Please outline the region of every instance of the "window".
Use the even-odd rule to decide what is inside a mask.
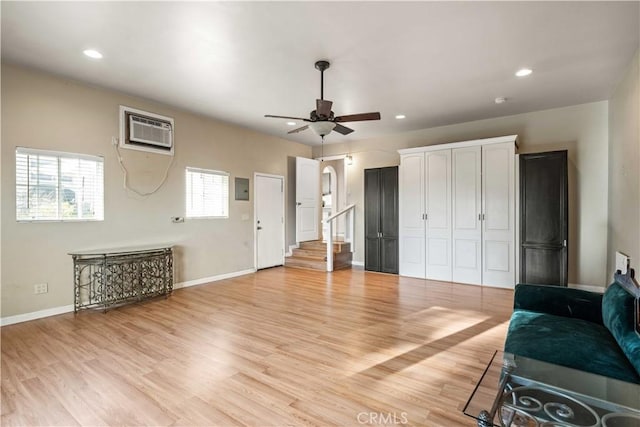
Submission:
[[[21,221],[59,221],[104,220],[103,166],[104,162],[102,157],[22,148],[17,148],[16,153],[16,220]]]
[[[186,167],[186,218],[218,217],[223,218],[228,218],[229,192],[229,178],[228,173],[217,171]]]

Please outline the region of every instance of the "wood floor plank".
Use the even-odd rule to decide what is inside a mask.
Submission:
[[[346,269],[329,274],[310,270],[275,268],[211,284],[176,290],[172,296],[104,312],[92,311],[56,316],[1,328],[1,424],[23,426],[71,425],[236,426],[347,426],[370,425],[472,426],[475,422],[460,412],[495,349],[502,349],[511,310],[513,291],[423,280]]]

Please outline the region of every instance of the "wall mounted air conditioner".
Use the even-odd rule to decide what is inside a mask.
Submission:
[[[174,122],[173,118],[168,117],[124,106],[120,106],[120,130],[119,147],[124,148],[169,155],[173,155],[174,151]]]

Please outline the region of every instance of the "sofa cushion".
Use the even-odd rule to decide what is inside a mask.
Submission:
[[[514,309],[518,309],[541,312],[571,318],[578,318],[591,321],[595,323],[602,324],[602,316],[601,312],[602,304],[602,294],[579,289],[548,285],[517,284],[515,289],[514,300]]]
[[[613,337],[604,326],[585,320],[565,317],[525,310],[515,310],[511,318],[505,346],[505,351],[510,353],[544,361],[630,382],[640,383],[640,377],[622,351]]]
[[[602,309],[603,323],[613,336],[624,353],[634,367],[638,374],[640,374],[640,337],[635,333],[634,326],[634,297],[630,294],[618,284],[614,282],[606,291],[603,297],[602,304]]]

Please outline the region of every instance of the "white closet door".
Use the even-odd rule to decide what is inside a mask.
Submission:
[[[451,150],[442,150],[425,153],[426,180],[426,278],[434,280],[451,281],[452,277],[451,248]]]
[[[452,216],[453,228],[452,232],[453,258],[453,275],[452,280],[455,282],[482,285],[482,252],[481,191],[481,146],[470,147],[452,150]]]
[[[485,285],[514,288],[515,284],[515,194],[514,188],[515,184],[514,168],[515,164],[515,150],[513,142],[487,145],[482,147],[483,199],[483,264],[482,283]]]
[[[400,212],[399,225],[400,229],[399,266],[399,275],[421,278],[425,278],[425,245],[424,196],[424,153],[402,155],[399,171],[399,198]]]

